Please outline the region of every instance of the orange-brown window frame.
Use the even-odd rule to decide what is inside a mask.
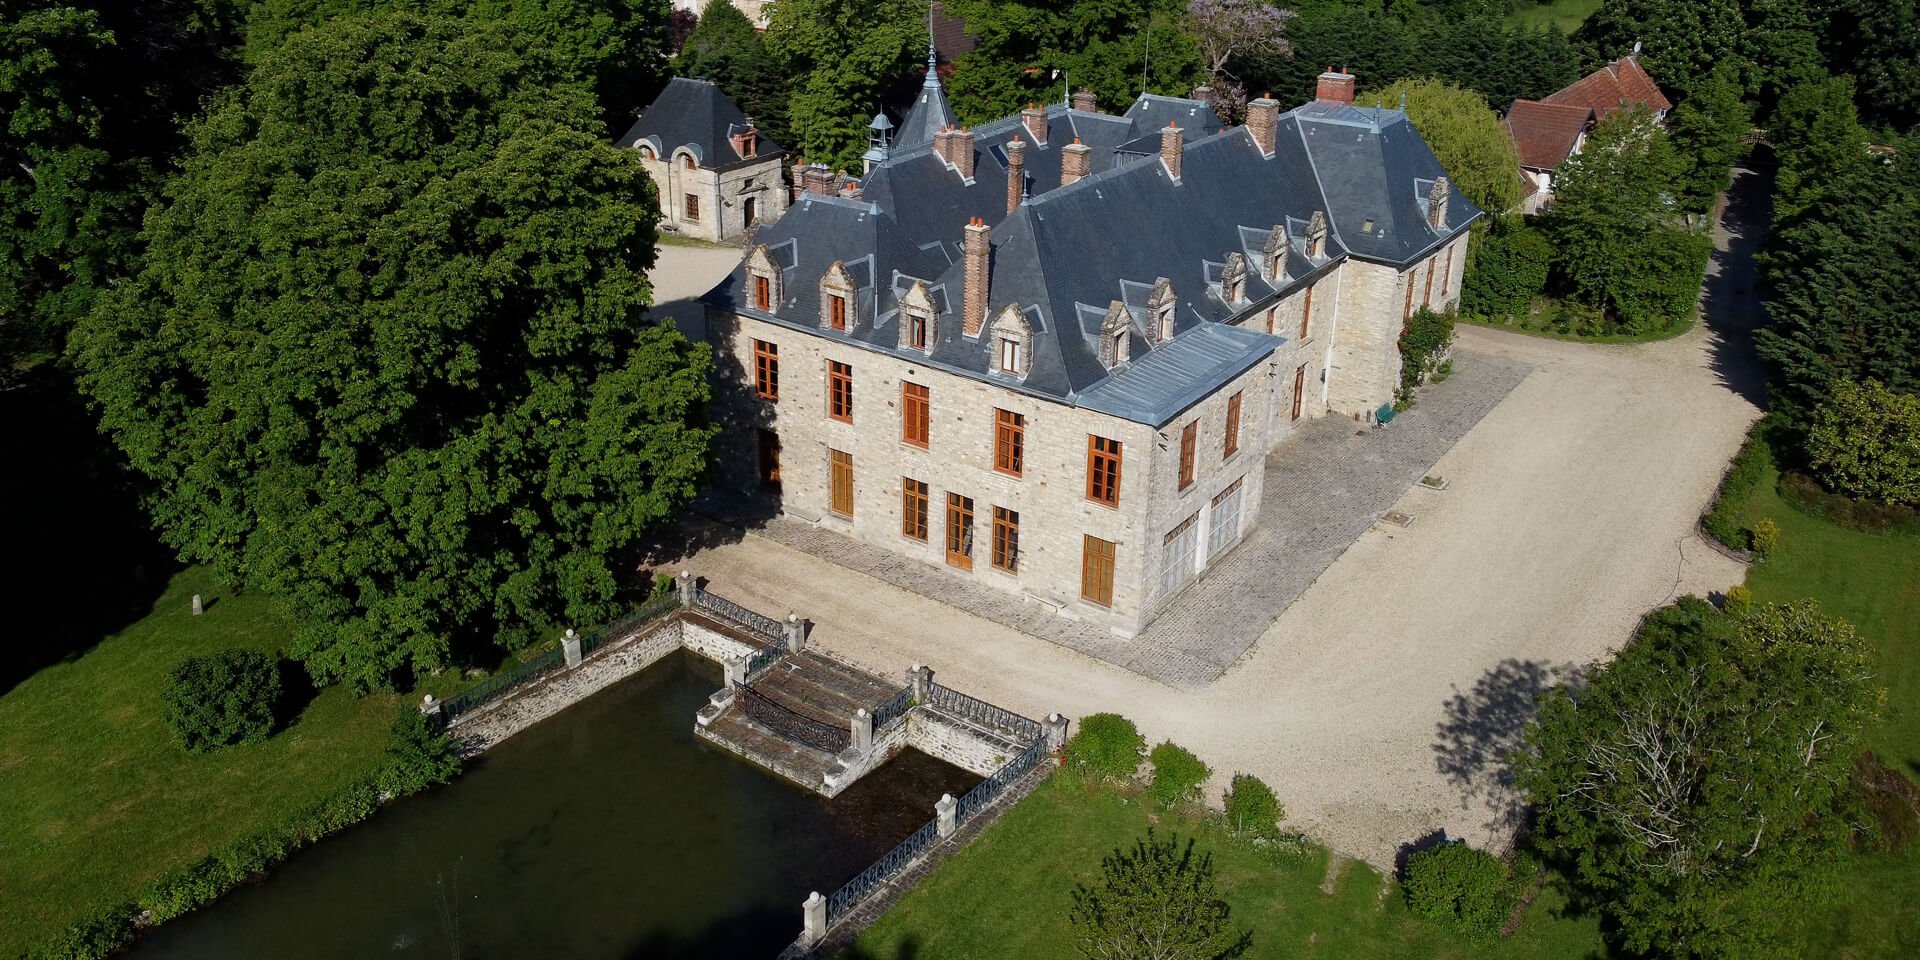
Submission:
[[[1083,535],[1083,562],[1082,599],[1101,606],[1111,606],[1113,597],[1114,571],[1116,547],[1114,543],[1088,535]]]
[[[1226,412],[1225,437],[1223,451],[1223,459],[1233,456],[1239,448],[1239,439],[1241,420],[1242,392],[1237,392],[1229,399]]]
[[[1024,415],[996,408],[994,468],[996,472],[1016,477],[1022,476],[1024,468]]]
[[[1294,394],[1292,404],[1291,420],[1297,421],[1301,415],[1303,397],[1307,367],[1306,363],[1297,367],[1294,388]]]
[[[930,421],[930,391],[927,386],[902,380],[902,442],[925,449],[929,447]]]
[[[1444,300],[1450,292],[1451,268],[1451,264],[1453,257],[1453,250],[1450,245],[1446,251],[1445,266],[1442,275],[1442,296]]]
[[[829,418],[847,423],[853,423],[853,371],[850,364],[837,361],[829,361]]]
[[[1017,573],[1019,556],[1019,512],[995,505],[992,514],[992,546],[991,563],[994,568],[1009,573]]]
[[[909,539],[925,543],[929,536],[929,489],[925,482],[902,477],[902,535]]]
[[[1123,449],[1122,442],[1089,434],[1086,496],[1089,500],[1109,506],[1117,507],[1120,497],[1120,486],[1123,464]]]
[[[971,552],[972,547],[973,503],[971,499],[949,491],[947,501],[946,524],[946,563],[961,569],[971,570],[973,565]]]
[[[753,277],[754,283],[754,302],[757,309],[764,311],[771,311],[771,280],[767,277],[757,275]]]
[[[851,518],[854,514],[854,464],[852,454],[837,450],[830,450],[830,464],[831,468],[829,509],[835,514],[844,517]]]
[[[1178,489],[1184,490],[1193,484],[1195,477],[1195,468],[1198,420],[1188,424],[1183,430],[1180,453]]]
[[[1410,320],[1412,309],[1413,287],[1417,278],[1416,271],[1410,270],[1406,276],[1406,284],[1405,301],[1403,309],[1403,322]]]
[[[755,339],[753,343],[755,367],[755,393],[762,399],[777,402],[779,374],[777,344]]]
[[[837,294],[829,294],[829,305],[830,325],[833,329],[843,331],[847,330],[847,301],[845,297]]]
[[[927,322],[925,318],[912,312],[903,312],[904,321],[907,325],[907,334],[908,346],[917,349],[927,349]]]
[[[1299,330],[1299,339],[1303,341],[1308,340],[1310,333],[1312,304],[1313,296],[1313,287],[1309,285],[1304,294],[1304,301]]]
[[[1431,305],[1432,284],[1435,266],[1430,257],[1427,261],[1427,265],[1423,296],[1423,307],[1427,307]]]

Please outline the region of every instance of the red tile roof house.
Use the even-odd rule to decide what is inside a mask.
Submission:
[[[1523,179],[1522,213],[1537,213],[1551,202],[1552,172],[1565,160],[1582,149],[1587,131],[1612,112],[1637,106],[1646,108],[1659,121],[1672,106],[1638,61],[1637,53],[1611,62],[1541,101],[1516,99],[1503,123],[1514,143]]]

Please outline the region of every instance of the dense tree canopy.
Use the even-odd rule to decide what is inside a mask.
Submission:
[[[1663,88],[1684,94],[1696,82],[1710,76],[1718,65],[1735,65],[1744,81],[1752,69],[1746,57],[1747,31],[1740,0],[1606,0],[1575,34],[1585,51],[1587,61],[1595,64],[1627,55],[1639,44],[1642,51],[1641,63]]]
[[[429,670],[448,662],[455,639],[492,636],[513,647],[556,619],[584,625],[610,613],[617,588],[614,553],[696,491],[711,430],[703,424],[708,356],[645,318],[655,234],[654,191],[634,157],[607,144],[586,91],[507,25],[381,14],[344,18],[293,36],[190,127],[191,148],[145,225],[145,269],[101,299],[73,334],[70,351],[113,439],[155,487],[149,507],[165,539],[185,557],[282,597],[300,617],[292,651],[317,678],[380,687],[402,669]]]
[[[1541,845],[1562,859],[1583,891],[1594,895],[1617,922],[1616,934],[1629,950],[1662,956],[1730,958],[1799,956],[1787,923],[1816,868],[1844,851],[1849,829],[1850,772],[1864,732],[1874,721],[1883,695],[1874,681],[1869,649],[1846,622],[1823,616],[1810,601],[1725,614],[1692,597],[1649,616],[1636,637],[1612,661],[1591,669],[1580,688],[1549,692],[1517,766],[1516,779],[1537,807]]]
[[[1750,128],[1750,116],[1730,67],[1722,67],[1694,87],[1692,94],[1675,108],[1667,119],[1667,129],[1683,164],[1677,183],[1679,199],[1690,212],[1705,213],[1711,209],[1716,196],[1731,185],[1731,166],[1744,151],[1743,137]]]
[[[756,124],[757,128],[781,146],[792,146],[791,129],[788,120],[788,100],[792,91],[784,72],[769,53],[757,28],[728,0],[710,0],[675,61],[675,70],[679,75],[714,81]]]
[[[1032,102],[1063,102],[1067,85],[1092,90],[1105,111],[1123,111],[1141,92],[1185,96],[1206,76],[1196,38],[1189,32],[1186,0],[1105,0],[1093,3],[1067,3],[1056,0],[954,0],[946,5],[950,13],[965,18],[969,32],[978,36],[978,46],[955,63],[949,90],[962,121],[975,123],[1007,115]]]
[[[881,94],[916,63],[924,62],[928,39],[925,5],[907,0],[782,0],[773,6],[765,41],[793,84],[788,121],[793,132],[788,148],[805,159],[857,170],[866,145],[868,120],[881,107]]]
[[[1397,108],[1403,101],[1410,121],[1432,150],[1457,188],[1481,209],[1497,214],[1515,208],[1521,201],[1518,162],[1512,142],[1496,114],[1479,94],[1442,81],[1409,79],[1357,97],[1358,103]]]

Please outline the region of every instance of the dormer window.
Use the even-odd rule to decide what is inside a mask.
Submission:
[[[929,352],[937,339],[937,331],[935,327],[935,303],[925,282],[916,281],[899,300],[900,333],[898,343],[899,348]]]
[[[771,289],[771,279],[764,276],[753,276],[754,304],[757,309],[770,312],[772,308]]]
[[[782,297],[780,270],[775,264],[767,246],[763,244],[754,248],[745,259],[746,284],[748,301],[752,308],[767,313],[777,313]]]
[[[652,161],[656,159],[656,155],[651,147],[645,144],[638,145],[639,156],[644,160]]]
[[[1126,330],[1114,332],[1109,339],[1108,349],[1111,359],[1108,365],[1112,367],[1127,362],[1129,351],[1129,337]]]
[[[820,322],[823,327],[842,332],[850,330],[854,323],[855,286],[843,263],[836,260],[824,274],[820,283]]]
[[[1246,278],[1248,273],[1245,255],[1237,250],[1228,254],[1223,269],[1221,283],[1223,300],[1229,304],[1239,304],[1246,300],[1245,294]]]
[[[1032,329],[1026,317],[1012,304],[1004,308],[993,324],[991,331],[993,346],[993,370],[998,373],[1019,378],[1026,377],[1030,369],[1033,336]]]
[[[1170,303],[1157,310],[1157,328],[1159,332],[1159,340],[1163,342],[1172,339],[1174,332],[1174,312],[1173,307]]]
[[[847,297],[831,293],[828,297],[829,311],[829,324],[833,329],[843,331],[847,330]]]
[[[1148,335],[1151,341],[1157,344],[1171,339],[1174,335],[1174,314],[1176,298],[1171,288],[1171,281],[1164,277],[1157,279],[1146,303],[1149,321]]]
[[[1307,228],[1305,242],[1305,256],[1311,260],[1317,260],[1325,256],[1326,242],[1329,228],[1325,211],[1316,210],[1311,217]]]
[[[1001,337],[999,341],[999,368],[1001,372],[1017,376],[1023,375],[1025,370],[1025,360],[1023,343],[1010,337]]]
[[[692,171],[697,169],[697,162],[691,154],[683,155],[682,163],[685,170]]]
[[[1113,369],[1128,362],[1130,353],[1131,327],[1131,315],[1124,303],[1113,299],[1102,322],[1100,336],[1101,359],[1104,366]]]
[[[909,313],[905,315],[906,331],[906,346],[916,349],[926,349],[927,339],[927,321],[925,317],[917,313]]]

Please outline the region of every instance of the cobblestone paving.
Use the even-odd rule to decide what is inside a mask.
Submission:
[[[984,618],[1093,656],[1177,689],[1202,689],[1223,675],[1315,580],[1443,455],[1526,377],[1533,367],[1521,361],[1457,349],[1451,378],[1423,389],[1417,405],[1378,431],[1331,415],[1313,422],[1268,456],[1260,522],[1248,536],[1170,604],[1140,635],[1128,641],[1035,604],[814,525],[781,516],[751,532]]]

